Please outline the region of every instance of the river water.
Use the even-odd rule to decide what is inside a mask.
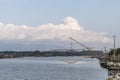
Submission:
[[[4,59],[0,59],[0,80],[106,80],[108,77],[108,73],[106,69],[101,68],[99,64],[99,60],[95,59],[86,58],[82,57],[26,57],[24,58],[18,58]],[[69,63],[69,61],[73,61],[71,60],[76,61],[78,62]]]

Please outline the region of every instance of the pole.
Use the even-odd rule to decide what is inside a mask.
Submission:
[[[114,40],[114,43],[113,47],[114,51],[113,50],[114,53],[113,54],[115,58],[115,53],[116,45],[115,36],[113,36]]]
[[[106,55],[107,52],[106,45],[104,48],[104,52]]]
[[[73,43],[71,41],[71,51],[73,51]]]

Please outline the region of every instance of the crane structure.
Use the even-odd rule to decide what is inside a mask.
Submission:
[[[68,38],[77,43],[86,49],[91,51],[92,49],[91,48],[87,46],[82,43],[80,43],[80,42],[76,40],[71,37]]]

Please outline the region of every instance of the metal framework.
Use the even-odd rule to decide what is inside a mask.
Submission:
[[[79,42],[71,37],[68,38],[74,41],[80,45],[88,50],[91,50],[91,48],[86,46],[86,45],[83,44]]]

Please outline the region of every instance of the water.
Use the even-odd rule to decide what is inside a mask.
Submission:
[[[25,57],[27,58],[22,58],[4,59],[0,59],[0,80],[106,80],[108,77],[107,70],[104,69],[100,67],[99,62],[97,59],[91,59],[80,57]],[[66,61],[72,60],[75,59],[76,60],[79,61],[73,64],[70,64]]]

